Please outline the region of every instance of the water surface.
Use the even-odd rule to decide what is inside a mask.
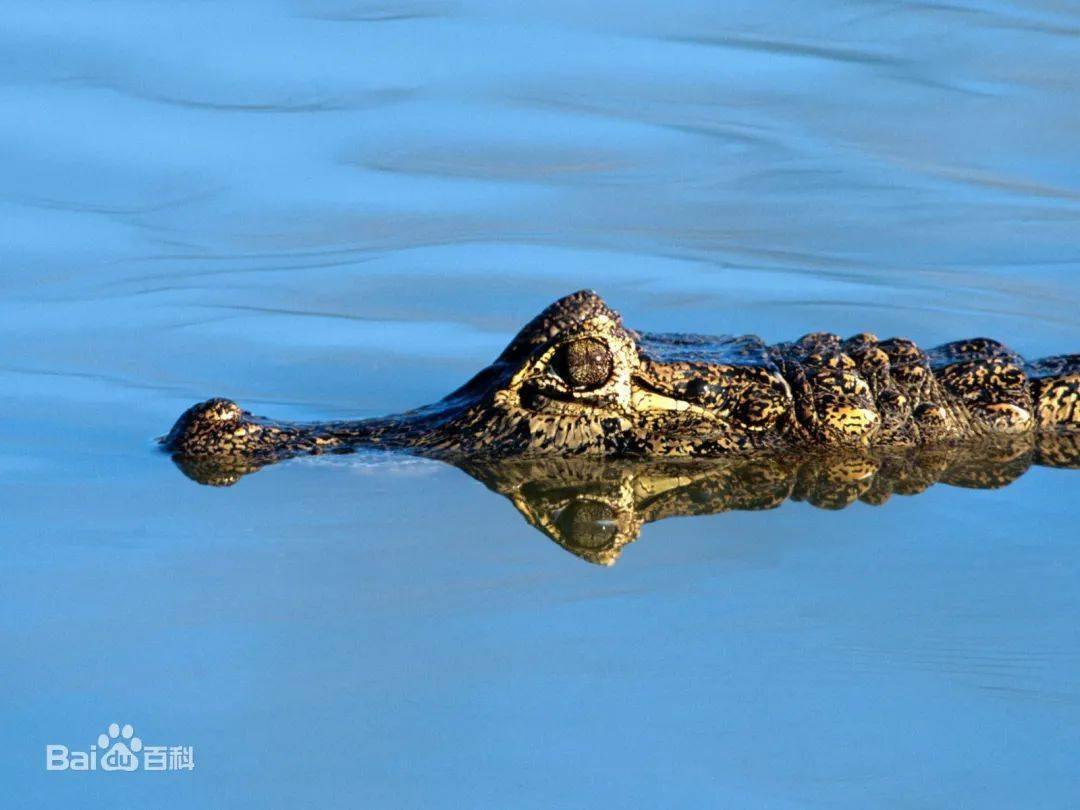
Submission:
[[[1071,807],[1080,789],[1080,602],[1076,472],[1036,467],[1002,490],[935,485],[921,495],[827,511],[802,503],[651,523],[611,568],[585,564],[524,521],[512,504],[458,469],[423,460],[368,455],[281,463],[224,489],[195,485],[152,445],[187,405],[216,394],[281,418],[363,418],[439,398],[492,359],[523,323],[556,296],[595,287],[636,329],[760,334],[771,342],[818,330],[906,335],[925,345],[985,334],[1030,357],[1080,350],[1080,15],[1065,2],[1024,1],[617,4],[326,1],[206,4],[8,2],[0,38],[0,466],[2,510],[3,781],[31,806],[278,807]],[[131,722],[146,740],[195,746],[192,773],[46,773],[45,744],[89,745],[110,722]]]

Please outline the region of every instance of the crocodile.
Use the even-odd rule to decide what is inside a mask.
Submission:
[[[906,338],[879,339],[868,332],[845,338],[829,333],[812,333],[793,341],[770,345],[757,336],[732,337],[638,332],[624,326],[621,317],[593,291],[581,290],[555,301],[524,327],[492,364],[438,402],[397,415],[367,419],[305,423],[279,421],[255,416],[231,400],[216,397],[187,409],[160,443],[190,468],[218,468],[226,480],[288,457],[373,447],[400,450],[447,460],[518,457],[742,457],[762,453],[795,454],[825,449],[929,447],[988,439],[1080,431],[1080,353],[1027,362],[1003,344],[987,338],[960,340],[925,351]]]

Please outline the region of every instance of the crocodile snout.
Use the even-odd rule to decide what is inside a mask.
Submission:
[[[259,426],[248,420],[248,415],[234,401],[224,398],[214,398],[192,406],[182,414],[167,435],[159,440],[167,451],[181,454],[212,453],[228,453],[236,440]]]

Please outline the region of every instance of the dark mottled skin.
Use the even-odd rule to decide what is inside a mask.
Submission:
[[[755,336],[733,337],[634,333],[594,292],[582,291],[560,299],[525,326],[493,364],[443,400],[420,409],[380,419],[303,424],[279,422],[251,415],[229,400],[212,399],[187,410],[161,442],[192,469],[201,465],[242,473],[299,453],[344,452],[357,447],[388,447],[446,459],[548,456],[724,457],[818,449],[927,447],[1006,436],[1037,436],[1080,430],[1080,355],[1064,355],[1028,363],[999,342],[979,337],[924,351],[908,340],[860,334],[846,339],[822,332],[771,347]]]

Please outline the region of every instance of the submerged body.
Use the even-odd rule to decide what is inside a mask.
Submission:
[[[184,459],[212,458],[255,467],[294,455],[375,447],[395,448],[448,459],[482,456],[718,456],[825,448],[917,446],[972,441],[983,437],[1080,430],[1080,355],[1062,355],[1028,363],[999,342],[981,337],[923,351],[909,340],[862,334],[846,339],[827,333],[810,334],[794,342],[768,345],[755,336],[733,337],[638,333],[623,326],[621,318],[594,293],[584,290],[559,299],[524,327],[494,363],[440,402],[402,414],[377,419],[313,423],[284,423],[253,416],[228,399],[211,399],[186,411],[162,442],[167,450]]]

